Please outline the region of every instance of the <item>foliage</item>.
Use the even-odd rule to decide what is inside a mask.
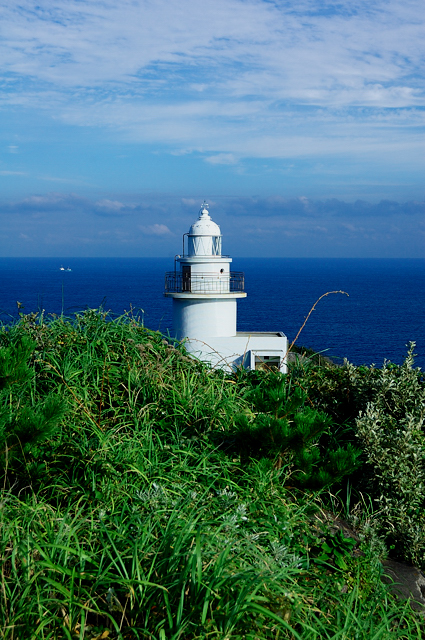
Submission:
[[[356,541],[352,538],[346,538],[340,529],[333,535],[329,535],[322,542],[320,546],[320,552],[316,559],[316,562],[322,562],[327,564],[332,563],[341,570],[346,570],[347,568],[346,559],[356,545]]]
[[[8,346],[0,347],[0,464],[8,466],[9,470],[16,469],[28,468],[28,459],[35,460],[40,452],[39,446],[57,431],[67,406],[58,395],[54,393],[44,395],[35,400],[33,392],[34,371],[28,364],[36,345],[24,335],[11,340]]]
[[[49,640],[93,639],[237,638],[258,639],[422,638],[423,621],[407,606],[394,601],[380,580],[380,565],[370,542],[362,542],[362,555],[343,554],[346,568],[335,566],[335,551],[326,565],[320,563],[314,550],[330,542],[327,522],[318,495],[287,488],[292,479],[288,465],[273,465],[273,458],[249,459],[216,444],[219,433],[225,441],[237,415],[253,413],[246,386],[188,357],[181,346],[168,343],[160,333],[150,331],[129,315],[114,320],[101,311],[89,310],[73,319],[23,316],[18,324],[0,328],[2,379],[1,401],[5,452],[3,459],[0,499],[0,636],[6,640],[25,638]],[[304,411],[305,399],[285,387],[285,402],[293,402],[293,414]],[[23,453],[11,463],[15,450]],[[13,444],[26,440],[25,448]]]
[[[326,410],[340,424],[339,431],[345,441],[361,447],[363,463],[359,472],[351,477],[351,485],[355,496],[366,494],[370,496],[373,508],[369,518],[371,524],[384,538],[393,557],[413,562],[425,568],[424,554],[425,548],[425,437],[424,428],[425,406],[425,386],[422,370],[414,368],[414,343],[411,343],[406,359],[401,366],[386,361],[381,369],[373,367],[355,367],[346,361],[342,367],[310,367],[305,363],[299,363],[293,374],[298,382],[306,391],[314,407]]]
[[[280,468],[284,465],[288,465],[292,468],[291,481],[303,487],[322,487],[338,481],[345,475],[352,473],[356,467],[360,451],[350,444],[344,447],[336,445],[332,448],[320,446],[325,434],[329,434],[333,426],[332,421],[327,414],[311,407],[307,403],[307,396],[301,387],[292,385],[290,378],[278,372],[268,371],[252,371],[238,374],[239,384],[245,386],[245,396],[251,408],[235,417],[237,439],[241,447],[251,455],[257,457],[268,456],[274,458],[276,466]]]
[[[414,344],[411,344],[407,358],[400,368],[389,363],[384,365],[375,381],[375,397],[360,414],[356,422],[358,436],[366,455],[366,460],[371,469],[370,478],[370,490],[377,504],[379,528],[384,532],[391,549],[396,556],[412,561],[424,567],[425,535],[425,435],[424,431],[425,409],[425,387],[417,371],[413,367],[414,359],[413,354]]]

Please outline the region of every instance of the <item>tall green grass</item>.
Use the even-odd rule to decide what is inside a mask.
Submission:
[[[37,639],[175,639],[180,638],[355,639],[420,638],[424,625],[408,605],[395,602],[380,581],[380,565],[369,542],[345,557],[346,570],[318,559],[320,546],[331,534],[319,495],[292,487],[290,459],[277,467],[271,459],[242,459],[229,439],[229,427],[241,412],[251,410],[238,381],[189,358],[180,345],[172,345],[128,315],[111,321],[103,312],[89,311],[71,320],[24,316],[15,326],[4,326],[0,333],[0,359],[22,372],[9,378],[0,392],[4,453],[1,482],[0,539],[1,574],[0,603],[0,637],[8,640]],[[23,430],[23,407],[41,419],[37,438],[26,448],[10,438]],[[52,423],[42,419],[47,397],[62,404]],[[24,338],[30,342],[23,362],[10,364],[10,355]]]

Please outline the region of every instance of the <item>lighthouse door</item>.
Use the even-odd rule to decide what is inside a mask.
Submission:
[[[182,288],[183,292],[190,292],[191,290],[191,266],[183,265],[182,268]]]

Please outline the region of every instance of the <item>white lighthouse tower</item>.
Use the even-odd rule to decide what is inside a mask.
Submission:
[[[243,273],[230,271],[231,257],[222,255],[222,238],[219,226],[213,222],[209,214],[208,205],[204,202],[201,208],[198,220],[192,225],[188,233],[183,235],[183,254],[175,257],[175,271],[166,273],[165,284],[165,296],[173,298],[173,333],[177,339],[184,340],[187,350],[195,356],[221,368],[231,370],[239,366],[252,369],[266,367],[272,367],[286,372],[285,356],[287,349],[287,339],[282,332],[237,332],[237,299],[246,297]]]

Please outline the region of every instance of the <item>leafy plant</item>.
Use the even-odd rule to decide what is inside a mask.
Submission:
[[[7,346],[0,347],[0,390],[13,387],[17,385],[23,385],[33,377],[34,373],[33,369],[29,367],[28,362],[36,346],[26,335],[21,335],[12,341],[8,341]]]
[[[338,530],[335,534],[327,536],[325,540],[320,544],[319,553],[315,558],[315,562],[322,562],[328,565],[331,564],[342,570],[347,570],[346,558],[350,555],[356,545],[356,540],[345,537],[342,531]]]
[[[376,520],[394,554],[424,567],[423,555],[425,548],[425,436],[424,432],[425,410],[425,388],[420,371],[414,369],[414,343],[411,343],[408,354],[403,364],[399,367],[390,363],[386,363],[375,379],[375,397],[360,414],[356,422],[358,438],[365,452],[368,467],[369,489],[375,501],[377,513]]]
[[[24,335],[20,335],[7,346],[0,348],[0,464],[4,473],[12,473],[15,482],[17,472],[28,471],[37,469],[37,464],[33,464],[40,452],[39,445],[48,439],[58,430],[60,422],[66,411],[66,404],[55,392],[35,400],[31,384],[35,377],[34,370],[29,364],[37,345]]]
[[[337,446],[332,450],[324,450],[319,441],[333,428],[333,422],[329,416],[309,406],[307,396],[300,386],[291,386],[289,377],[276,372],[251,372],[246,375],[248,387],[245,393],[252,410],[237,415],[235,421],[237,438],[240,446],[252,456],[267,456],[275,459],[275,465],[278,469],[284,465],[290,465],[292,469],[291,481],[297,483],[301,486],[322,487],[332,483],[351,473],[356,468],[360,451],[349,443],[346,447]]]

